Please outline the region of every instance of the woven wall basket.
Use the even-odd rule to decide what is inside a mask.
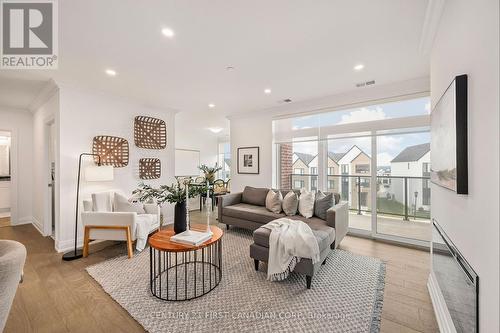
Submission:
[[[161,163],[160,159],[156,158],[141,158],[139,161],[139,175],[140,179],[156,179],[160,178],[161,174]]]
[[[166,124],[163,120],[155,118],[144,116],[136,116],[134,122],[134,139],[136,147],[151,149],[163,149],[166,147],[167,141]]]
[[[123,138],[111,136],[97,136],[93,138],[93,153],[99,155],[101,160],[101,165],[111,165],[114,167],[124,167],[128,165],[129,157],[129,145],[127,140]],[[98,157],[93,157],[96,164],[98,161]]]

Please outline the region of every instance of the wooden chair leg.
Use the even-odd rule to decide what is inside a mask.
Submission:
[[[89,236],[90,228],[87,226],[85,226],[84,231],[83,252],[83,257],[87,257],[89,252]]]
[[[132,258],[133,254],[132,240],[131,235],[130,228],[128,225],[126,228],[127,242],[127,246],[128,258]]]

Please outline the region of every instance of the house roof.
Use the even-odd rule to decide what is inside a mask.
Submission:
[[[338,163],[338,161],[346,154],[344,153],[337,153],[329,151],[328,153],[328,157],[337,163]]]
[[[317,156],[315,155],[308,154],[304,153],[300,153],[296,152],[294,153],[304,164],[309,165],[309,163]]]
[[[420,160],[426,153],[430,151],[430,143],[426,143],[424,144],[416,145],[407,147],[396,156],[391,162],[392,163],[403,162],[412,162]]]

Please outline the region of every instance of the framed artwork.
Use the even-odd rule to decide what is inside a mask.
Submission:
[[[97,136],[93,138],[93,146],[92,150],[93,154],[100,155],[100,160],[102,165],[110,165],[116,168],[120,167],[124,167],[128,165],[129,159],[129,145],[127,140],[123,138],[119,137],[109,136],[104,135],[102,136]],[[98,158],[94,157],[95,164],[98,162]]]
[[[459,194],[468,194],[468,159],[467,134],[468,130],[467,119],[467,75],[460,75],[455,78],[438,101],[432,111],[431,116],[431,181],[435,184],[451,190]]]
[[[166,147],[167,141],[166,124],[163,120],[151,117],[143,116],[137,116],[134,120],[134,141],[136,146],[140,148],[153,149],[163,149]]]
[[[139,175],[140,179],[157,179],[161,177],[161,163],[160,159],[156,158],[141,158],[139,161]]]
[[[259,174],[259,147],[242,147],[237,149],[237,170],[238,174]]]

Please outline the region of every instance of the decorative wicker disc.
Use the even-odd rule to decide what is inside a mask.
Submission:
[[[93,153],[100,155],[100,160],[102,165],[111,165],[114,167],[124,167],[128,165],[129,157],[129,145],[127,140],[123,138],[111,136],[97,136],[93,138]],[[97,163],[99,158],[94,157],[94,161]]]
[[[139,175],[140,179],[156,179],[160,178],[161,174],[161,163],[160,159],[156,158],[141,158],[139,161]]]
[[[166,124],[163,120],[151,117],[143,116],[136,116],[134,122],[134,139],[136,147],[151,149],[165,149],[167,141]]]

